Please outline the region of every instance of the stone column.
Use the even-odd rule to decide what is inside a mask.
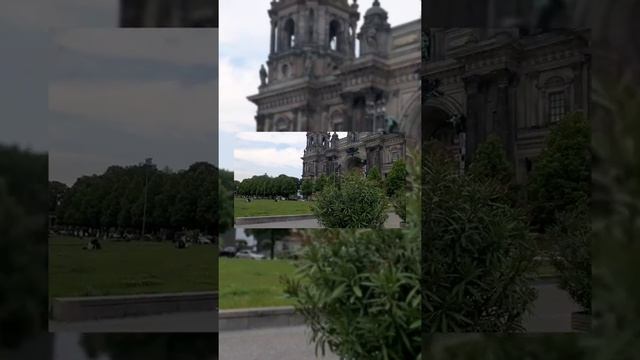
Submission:
[[[470,163],[478,143],[484,135],[481,127],[484,122],[484,113],[485,109],[483,96],[480,92],[480,77],[475,75],[464,79],[467,97],[467,125],[466,148],[466,156],[465,161]]]
[[[511,72],[505,69],[497,72],[495,76],[497,87],[496,110],[496,117],[493,130],[502,140],[506,147],[507,158],[513,162],[514,156],[513,128],[512,121],[509,115],[509,91]]]
[[[275,33],[276,31],[276,22],[272,20],[271,23],[270,45],[270,52],[271,54],[275,53],[276,49],[275,45],[276,45]]]

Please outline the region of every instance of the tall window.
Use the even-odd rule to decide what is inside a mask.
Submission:
[[[331,50],[335,51],[339,51],[341,46],[339,45],[341,45],[339,41],[340,29],[340,24],[337,20],[333,20],[330,22],[329,31],[329,45]]]
[[[565,96],[564,91],[557,91],[549,93],[548,104],[549,108],[548,110],[549,116],[549,122],[554,123],[559,121],[566,115]]]
[[[294,19],[288,19],[285,24],[284,30],[286,35],[286,40],[287,48],[293,48],[295,45],[295,24],[293,20]]]

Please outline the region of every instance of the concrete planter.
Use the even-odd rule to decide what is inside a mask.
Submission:
[[[571,315],[571,326],[572,330],[579,332],[591,332],[591,314],[582,311],[580,312],[573,312]]]

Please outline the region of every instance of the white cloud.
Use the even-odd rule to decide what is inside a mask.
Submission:
[[[120,29],[84,28],[78,29],[57,30],[54,36],[54,44],[59,48],[102,56],[160,61],[173,63],[181,65],[209,65],[216,64],[218,59],[217,34],[217,29]]]
[[[300,147],[304,147],[306,143],[306,133],[277,132],[242,132],[236,134],[236,139],[250,142],[267,143],[279,144],[296,146]]]
[[[259,67],[259,60],[247,66],[234,66],[229,58],[221,57],[219,67],[220,95],[220,130],[232,133],[244,131],[255,131],[256,127],[255,120],[256,106],[251,103],[246,97],[257,92],[259,81],[258,71]]]
[[[151,132],[171,134],[177,138],[190,139],[208,129],[215,133],[216,100],[217,86],[215,81],[204,84],[184,86],[178,81],[143,81],[60,81],[51,83],[49,87],[49,110],[83,117],[90,121],[110,122],[133,133],[149,136]]]
[[[234,149],[234,158],[236,161],[241,161],[261,167],[266,168],[286,167],[293,168],[301,168],[303,149],[291,147],[288,147],[283,149],[269,148],[240,148]]]

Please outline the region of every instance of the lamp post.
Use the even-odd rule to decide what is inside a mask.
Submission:
[[[143,238],[145,234],[146,226],[146,211],[147,205],[148,183],[148,169],[152,164],[152,158],[146,158],[145,161],[144,165],[143,165],[145,169],[145,182],[144,195],[143,210],[142,229],[141,238]]]

